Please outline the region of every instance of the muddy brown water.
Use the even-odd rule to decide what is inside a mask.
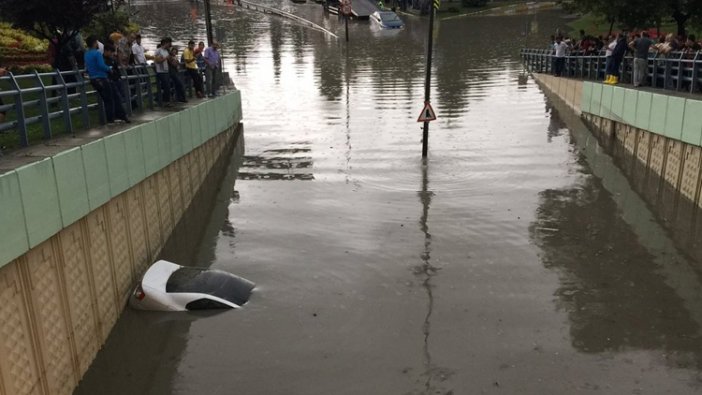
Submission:
[[[203,226],[184,236],[193,242],[172,244],[164,254],[179,263],[227,270],[258,283],[251,301],[241,310],[199,315],[140,312],[126,309],[75,394],[556,394],[579,393],[636,394],[690,394],[702,392],[702,294],[699,263],[672,238],[614,164],[574,116],[559,112],[519,66],[518,51],[526,39],[520,34],[533,16],[487,17],[446,21],[437,28],[432,101],[440,119],[431,125],[430,159],[422,163],[420,125],[415,122],[423,102],[425,20],[406,16],[407,28],[390,36],[373,31],[366,22],[352,23],[350,45],[273,16],[228,7],[215,7],[227,67],[244,96],[245,129],[215,199],[197,210]],[[205,36],[198,3],[176,2],[136,5],[148,48],[164,33],[186,42],[190,35]],[[319,5],[276,4],[342,34],[338,20],[324,16]],[[537,16],[541,36],[564,22],[556,13]]]

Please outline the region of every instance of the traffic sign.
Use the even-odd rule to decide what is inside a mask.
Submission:
[[[428,122],[433,121],[437,119],[436,115],[432,107],[429,102],[425,102],[425,104],[418,118],[417,122]]]

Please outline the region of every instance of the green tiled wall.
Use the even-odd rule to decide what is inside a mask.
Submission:
[[[214,100],[210,100],[152,122],[135,126],[129,129],[4,174],[0,176],[0,260],[1,267],[52,236],[59,231],[166,166],[241,120],[241,92],[235,91]]]
[[[691,144],[702,146],[702,101],[688,98],[669,95],[663,92],[655,93],[585,81],[583,83],[581,111],[616,121],[623,122],[638,128]]]

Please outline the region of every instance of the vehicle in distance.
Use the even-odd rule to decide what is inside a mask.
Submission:
[[[132,307],[141,310],[168,311],[180,311],[239,308],[247,302],[255,286],[253,282],[224,271],[202,268],[181,266],[165,260],[159,260],[148,269],[141,280],[134,289],[129,302]]]
[[[405,26],[403,22],[394,11],[374,11],[370,17],[371,23],[381,29],[401,29]]]

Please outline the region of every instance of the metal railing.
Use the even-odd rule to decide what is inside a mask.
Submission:
[[[700,93],[702,86],[702,51],[695,52],[673,52],[666,54],[655,52],[650,52],[647,61],[647,82],[654,88]],[[583,79],[598,80],[604,79],[606,60],[604,51],[586,54],[578,51],[571,51],[566,57],[563,76]],[[520,53],[524,65],[530,72],[547,73],[553,73],[555,56],[551,49],[522,49]],[[620,67],[620,81],[630,84],[633,80],[633,56],[627,54],[624,58]]]
[[[76,134],[75,116],[80,123],[81,129],[89,129],[91,122],[91,114],[96,112],[100,124],[106,124],[106,118],[102,100],[93,88],[83,70],[57,71],[42,73],[36,71],[28,74],[14,75],[10,73],[0,78],[0,112],[6,113],[6,120],[0,123],[0,133],[17,132],[19,136],[19,144],[24,147],[30,144],[30,126],[40,124],[43,139],[51,139],[57,126],[62,125],[64,133]],[[154,109],[154,105],[162,105],[162,99],[153,65],[138,65],[120,69],[120,78],[118,82],[124,95],[123,105],[127,114],[131,115],[138,109]],[[180,75],[189,96],[193,97],[193,85],[191,79],[181,67]],[[228,77],[224,72],[220,78],[227,82]]]

